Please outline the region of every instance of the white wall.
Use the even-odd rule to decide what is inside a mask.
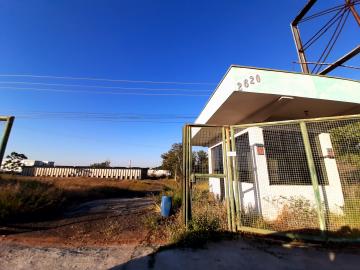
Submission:
[[[86,177],[105,178],[128,179],[141,179],[142,175],[142,169],[132,168],[125,169],[111,168],[106,169],[104,168],[99,169],[91,168],[53,167],[23,167],[22,175],[27,176],[50,177]]]

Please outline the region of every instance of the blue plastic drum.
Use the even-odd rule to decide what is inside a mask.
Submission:
[[[166,196],[162,196],[161,205],[161,215],[164,217],[169,217],[171,212],[172,202],[172,197]]]

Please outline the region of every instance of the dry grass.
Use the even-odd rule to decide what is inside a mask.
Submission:
[[[54,185],[55,187],[67,190],[80,190],[103,187],[109,187],[120,188],[133,191],[152,192],[157,192],[162,191],[164,187],[173,188],[178,184],[173,180],[127,180],[105,179],[99,178],[77,177],[62,178],[50,177],[29,177],[19,176],[8,174],[0,174],[0,179],[5,180],[30,181],[32,180],[40,182]]]
[[[95,199],[143,196],[151,194],[157,194],[165,190],[171,190],[177,183],[172,180],[114,180],[91,178],[82,178],[78,177],[68,178],[46,178],[26,177],[10,175],[0,175],[0,224],[11,222],[30,221],[46,216],[47,217],[60,214],[63,209],[82,202]]]
[[[187,247],[201,247],[210,241],[214,241],[233,238],[233,234],[226,232],[227,221],[226,210],[224,203],[217,201],[212,194],[209,193],[208,182],[203,181],[195,184],[192,193],[192,219],[187,230],[184,225],[180,209],[179,209],[169,218],[165,219],[160,217],[160,215],[152,215],[146,220],[146,224],[154,231],[161,233],[168,243],[174,246]],[[180,191],[178,189],[175,194]]]

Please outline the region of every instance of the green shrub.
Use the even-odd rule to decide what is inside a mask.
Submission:
[[[182,218],[179,212],[177,214],[175,218],[168,228],[171,241],[174,245],[184,247],[201,247],[209,241],[215,241],[233,237],[232,233],[225,232],[227,224],[226,208],[222,202],[217,201],[209,191],[201,186],[195,186],[192,193],[192,219],[190,222],[187,231],[183,223]]]

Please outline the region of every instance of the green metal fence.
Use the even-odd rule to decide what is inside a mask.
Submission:
[[[0,143],[0,168],[2,163],[2,162],[5,152],[6,147],[10,134],[14,119],[14,117],[12,116],[0,116],[0,123],[3,122],[5,123],[3,130],[3,134]]]
[[[226,226],[229,231],[249,231],[269,234],[273,233],[306,238],[360,240],[360,115],[345,116],[227,126],[186,125],[183,130],[184,160],[183,171],[184,221],[188,225],[195,210],[191,208],[196,201],[194,193],[198,184],[206,182],[213,197],[217,199],[217,203],[224,206],[227,215]],[[203,152],[207,153],[207,158],[203,158]]]

